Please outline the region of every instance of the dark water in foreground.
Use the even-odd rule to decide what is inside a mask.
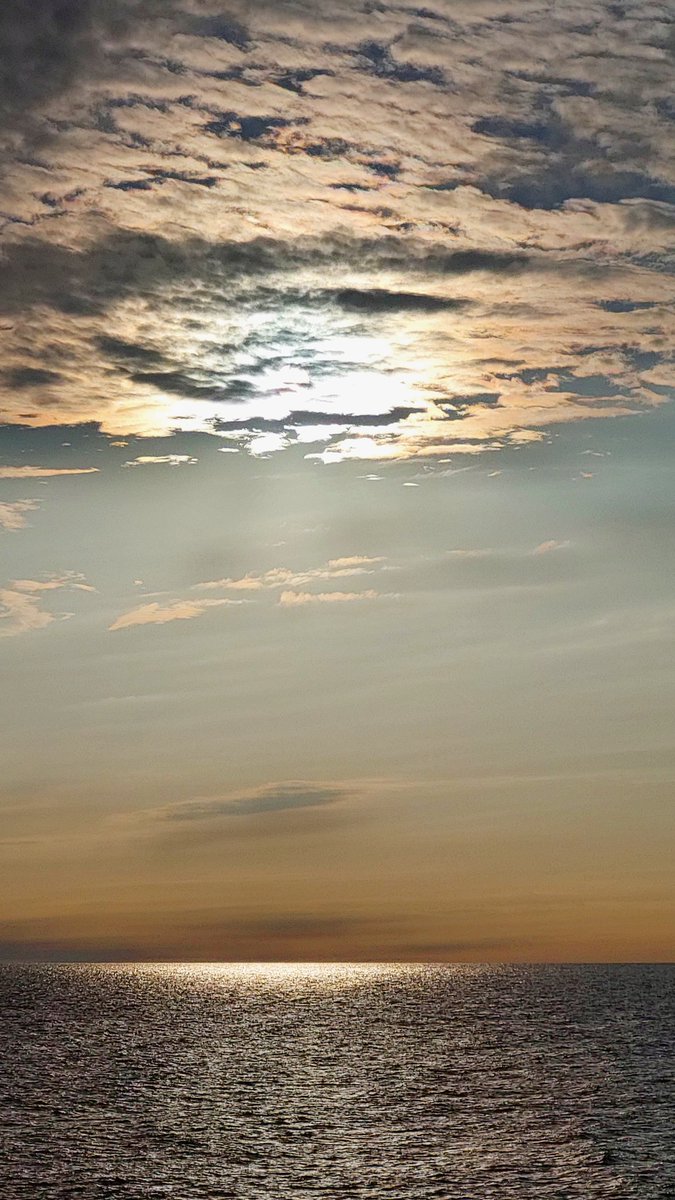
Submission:
[[[0,967],[0,1197],[4,1200],[141,1200],[169,1197],[184,1200],[374,1197],[458,1200],[593,1200],[603,1197],[667,1200],[675,1199],[675,1097],[673,1087],[675,1032],[675,967],[211,966],[10,966]]]

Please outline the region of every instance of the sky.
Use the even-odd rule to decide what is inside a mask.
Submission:
[[[673,854],[675,779],[674,263],[673,6],[642,1],[434,0],[259,0],[15,0],[0,13],[0,441],[0,958],[50,960],[672,961],[675,946]]]

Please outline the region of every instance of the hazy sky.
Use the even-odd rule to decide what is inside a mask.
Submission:
[[[670,4],[510,0],[216,2],[212,0],[16,0],[0,10],[1,239],[0,300],[0,957],[48,958],[611,960],[674,957],[675,514],[672,259],[675,195],[672,83],[675,19]]]

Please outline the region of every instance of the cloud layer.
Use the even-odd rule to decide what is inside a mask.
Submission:
[[[22,2],[0,17],[3,58],[12,65],[3,82],[4,225],[0,416],[5,421],[35,425],[96,421],[116,436],[196,429],[217,432],[231,448],[266,454],[299,441],[329,462],[345,458],[442,457],[456,449],[496,447],[564,421],[616,415],[663,403],[672,384],[673,293],[668,280],[675,202],[672,154],[672,18],[662,6],[566,1],[555,8],[503,0],[433,5],[333,3],[168,3],[87,1],[66,21],[63,6],[51,0],[36,7]]]

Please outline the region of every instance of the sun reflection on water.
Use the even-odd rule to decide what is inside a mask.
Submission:
[[[441,971],[463,974],[477,970],[476,964],[447,964],[352,962],[178,962],[96,964],[95,968],[114,974],[131,974],[140,982],[153,980],[192,986],[199,990],[212,988],[239,991],[298,993],[296,992],[328,993],[390,984],[419,975]]]

